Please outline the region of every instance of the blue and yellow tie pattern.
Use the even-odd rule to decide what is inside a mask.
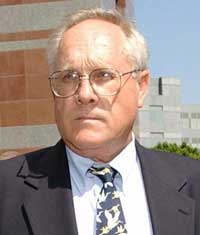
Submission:
[[[114,178],[117,172],[117,171],[110,167],[99,168],[95,168],[93,167],[89,169],[89,172],[98,177],[99,177],[103,184],[97,203],[96,226],[96,235],[126,235],[127,233],[126,227],[125,220],[121,204],[118,191],[116,189],[115,185],[113,184]]]

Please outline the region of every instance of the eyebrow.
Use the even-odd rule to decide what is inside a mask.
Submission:
[[[85,71],[89,72],[93,70],[103,68],[112,69],[112,66],[108,63],[101,62],[99,59],[99,61],[95,61],[89,58],[88,58],[84,59],[84,60],[81,65],[77,66],[76,66],[72,63],[66,63],[64,67],[63,65],[61,70],[69,70],[67,69],[72,70],[81,71]]]

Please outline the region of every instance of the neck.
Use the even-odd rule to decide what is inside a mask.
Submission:
[[[106,143],[90,148],[82,148],[68,141],[65,141],[66,145],[74,152],[79,155],[83,157],[85,157],[97,162],[106,163],[110,162],[113,159],[129,144],[132,139],[132,133],[131,133],[126,137],[128,138],[123,139],[123,141],[120,139],[115,139]]]

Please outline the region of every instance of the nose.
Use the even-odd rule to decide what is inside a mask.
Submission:
[[[89,79],[81,79],[80,81],[79,88],[77,92],[77,102],[80,104],[91,104],[89,103],[93,104],[97,103],[98,99],[98,96],[97,95],[93,89],[90,83]]]

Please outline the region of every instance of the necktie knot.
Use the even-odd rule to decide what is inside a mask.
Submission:
[[[98,168],[94,167],[91,167],[89,170],[90,173],[96,176],[101,180],[103,184],[111,182],[113,182],[115,176],[117,172],[116,171],[116,170],[111,167],[107,166],[107,167]]]

